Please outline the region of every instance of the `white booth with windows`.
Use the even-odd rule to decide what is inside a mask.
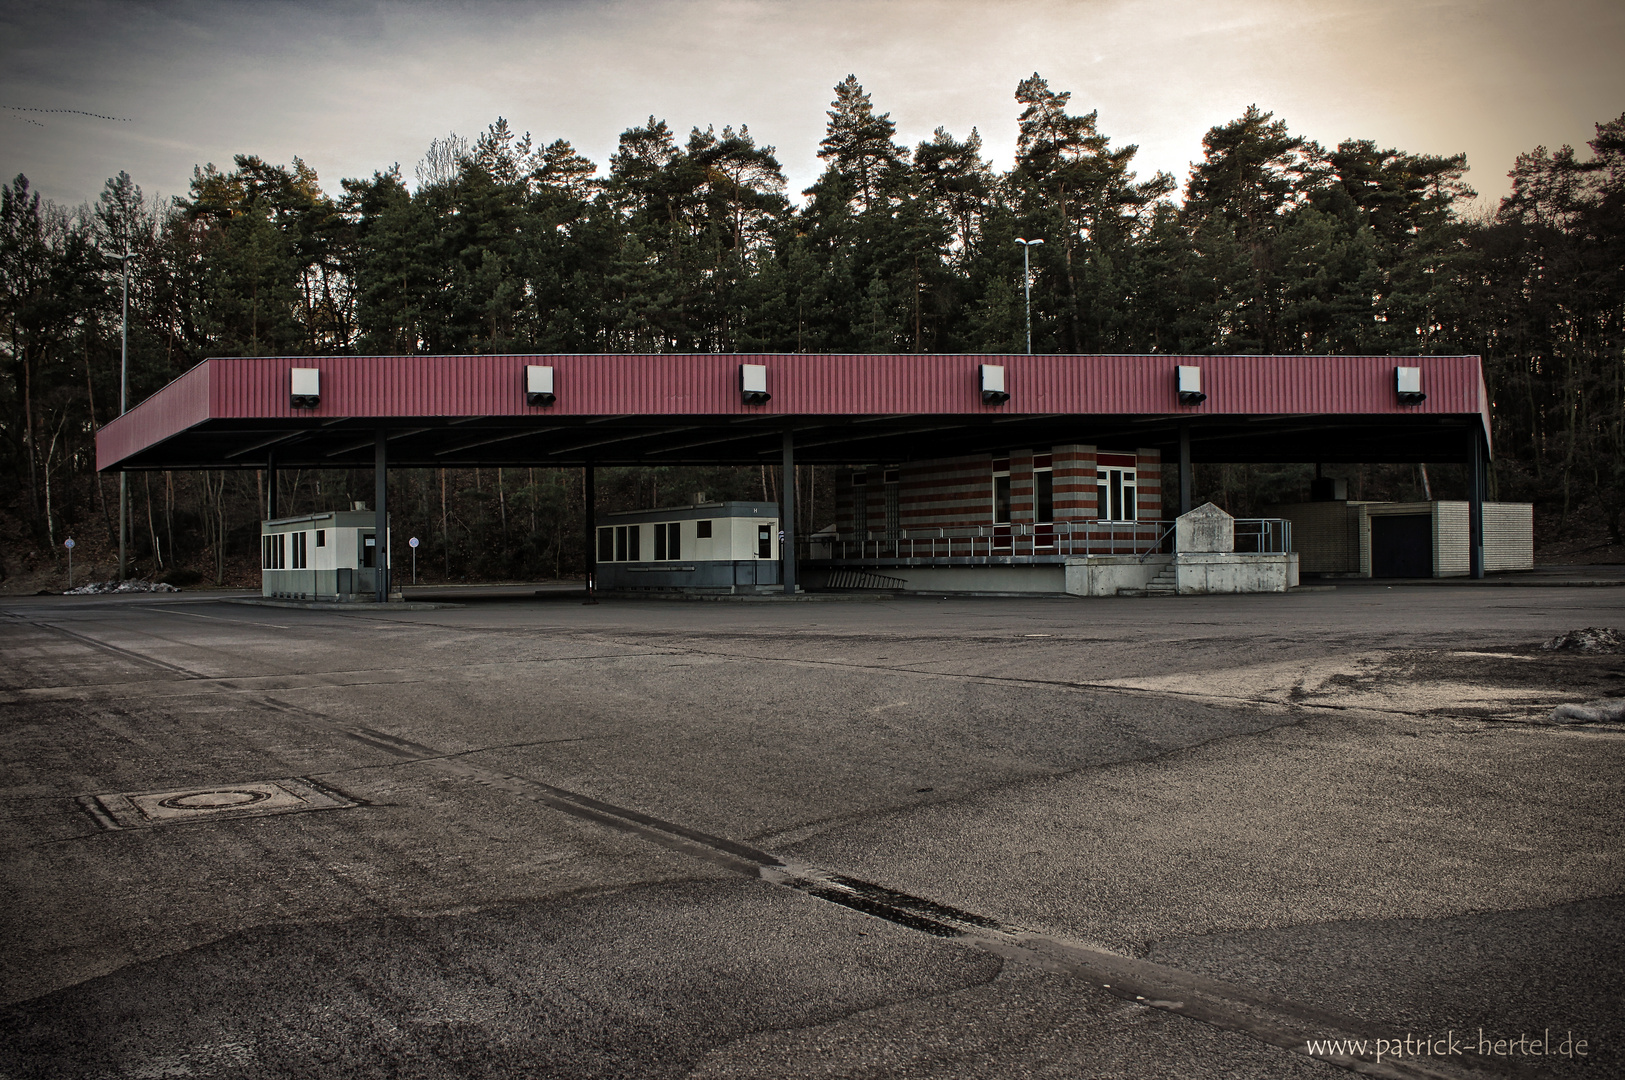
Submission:
[[[781,584],[778,504],[743,502],[699,502],[685,507],[607,514],[596,532],[596,587],[603,590],[650,589],[743,593]]]
[[[262,522],[262,596],[306,600],[363,601],[375,598],[377,565],[376,514],[369,510],[351,510],[275,519]],[[386,555],[390,538],[385,530]]]

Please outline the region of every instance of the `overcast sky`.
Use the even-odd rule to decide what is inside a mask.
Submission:
[[[454,131],[471,139],[499,115],[543,142],[563,137],[603,167],[621,131],[654,114],[683,135],[693,126],[747,124],[759,142],[775,145],[794,194],[812,183],[833,85],[853,72],[911,146],[941,124],[960,138],[978,126],[996,168],[1008,168],[1014,151],[1016,82],[1037,70],[1082,111],[1098,108],[1100,129],[1117,144],[1138,143],[1140,175],[1167,169],[1183,183],[1206,130],[1257,104],[1326,146],[1356,136],[1415,153],[1468,154],[1471,183],[1492,200],[1504,193],[1514,155],[1535,146],[1583,145],[1598,123],[1625,113],[1625,4],[1617,0],[1163,0],[472,0],[464,3],[250,0],[0,0],[0,176],[24,173],[45,196],[67,204],[95,198],[107,178],[124,169],[149,193],[184,194],[194,165],[252,152],[279,164],[302,156],[335,194],[342,176],[365,176],[399,161],[407,181],[431,139]]]

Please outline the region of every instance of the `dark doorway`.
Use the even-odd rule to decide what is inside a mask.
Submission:
[[[1430,514],[1371,516],[1372,576],[1378,578],[1431,578],[1433,571],[1432,519]]]

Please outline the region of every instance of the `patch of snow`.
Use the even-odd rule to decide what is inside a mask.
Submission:
[[[67,591],[62,595],[86,595],[126,593],[177,592],[182,590],[166,583],[135,579],[121,582],[114,581],[92,582]]]

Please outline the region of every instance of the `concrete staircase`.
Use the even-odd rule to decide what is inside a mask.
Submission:
[[[1156,576],[1149,581],[1145,589],[1145,595],[1150,596],[1164,595],[1168,596],[1177,595],[1177,557],[1163,567]]]

